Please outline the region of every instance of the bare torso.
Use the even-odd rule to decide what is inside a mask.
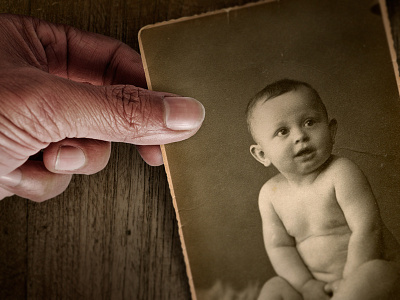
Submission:
[[[312,183],[308,185],[300,187],[294,187],[289,185],[283,177],[279,178],[280,174],[275,178],[277,189],[271,201],[276,212],[286,229],[289,235],[295,239],[297,249],[304,262],[316,279],[327,282],[338,279],[342,277],[343,269],[346,262],[348,245],[351,232],[348,226],[343,213],[336,199],[333,185],[329,179],[329,176],[324,176],[323,171],[320,176]]]

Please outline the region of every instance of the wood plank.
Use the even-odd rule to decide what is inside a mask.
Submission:
[[[26,252],[27,248],[27,200],[22,199],[15,197],[11,197],[0,202],[0,289],[0,299],[25,299],[26,295],[27,267],[28,269]]]

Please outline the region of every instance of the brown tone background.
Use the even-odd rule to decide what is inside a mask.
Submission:
[[[199,291],[209,290],[219,282],[236,290],[246,290],[254,284],[262,284],[274,274],[264,248],[257,199],[260,188],[276,171],[272,168],[266,168],[251,157],[248,147],[253,143],[247,130],[244,112],[249,99],[268,83],[284,78],[304,80],[316,88],[327,107],[329,115],[337,119],[339,125],[334,149],[334,153],[351,159],[359,165],[370,181],[384,220],[396,237],[400,239],[400,155],[400,109],[399,94],[382,18],[373,11],[370,0],[347,1],[315,0],[284,0],[249,6],[239,10],[224,10],[219,13],[145,28],[141,33],[142,48],[152,86],[156,90],[168,90],[174,93],[192,96],[202,102],[206,109],[206,119],[197,135],[189,140],[166,147],[171,176],[195,288]],[[210,299],[203,295],[197,299]]]
[[[162,167],[156,168],[146,166],[132,145],[114,144],[110,162],[105,170],[93,176],[75,176],[68,190],[60,196],[48,202],[38,204],[16,197],[0,201],[0,299],[186,299],[190,297],[172,203],[167,184],[165,173]],[[0,12],[30,15],[49,21],[72,25],[78,28],[107,35],[122,40],[138,51],[137,34],[139,29],[145,25],[250,2],[245,0],[90,0],[69,1],[27,0],[0,0]],[[388,1],[396,47],[399,48],[400,0]]]

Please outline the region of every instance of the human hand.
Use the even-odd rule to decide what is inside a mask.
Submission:
[[[144,160],[151,165],[163,164],[159,145],[178,141],[188,138],[197,132],[204,118],[204,107],[194,99],[181,97],[171,94],[146,90],[145,75],[139,54],[121,42],[104,36],[77,30],[68,26],[51,24],[34,18],[2,14],[0,18],[0,113],[0,199],[14,194],[36,201],[42,201],[60,194],[69,184],[72,174],[92,174],[98,172],[107,164],[110,153],[110,142],[123,142],[135,144]],[[27,159],[43,149],[43,161],[32,161]]]
[[[302,295],[304,300],[326,300],[330,299],[330,296],[325,292],[324,288],[326,284],[325,282],[320,281],[313,279],[311,279],[305,283],[300,291]]]

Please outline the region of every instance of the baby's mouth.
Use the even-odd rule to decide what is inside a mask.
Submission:
[[[314,149],[310,147],[305,147],[307,148],[304,148],[300,150],[296,153],[295,157],[300,157],[308,155],[314,152],[315,151]]]

